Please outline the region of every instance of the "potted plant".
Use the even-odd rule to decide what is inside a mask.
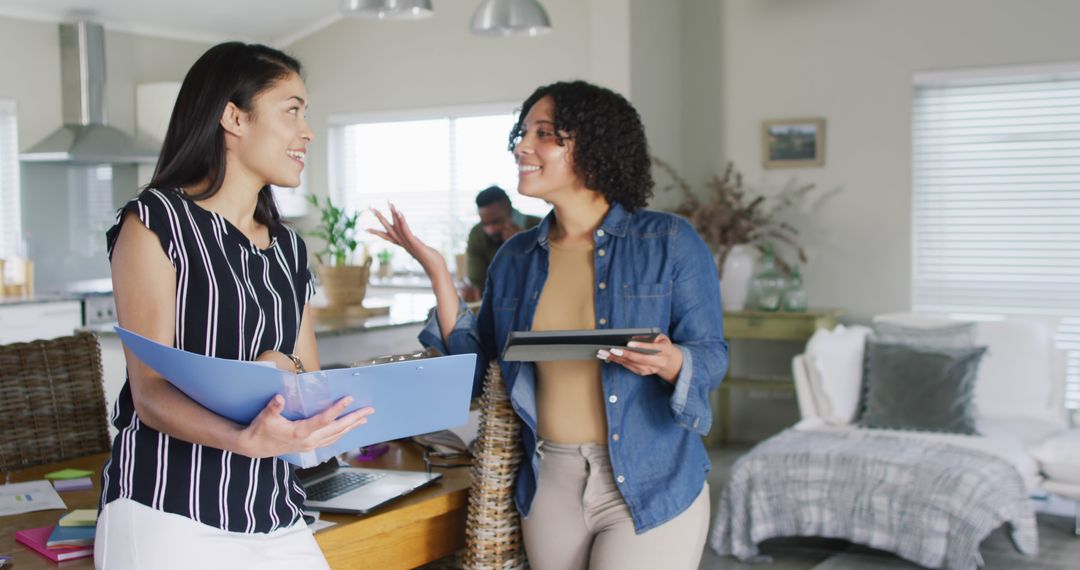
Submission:
[[[777,268],[784,273],[790,273],[793,263],[786,261],[775,245],[781,244],[794,253],[800,262],[806,263],[806,252],[798,242],[798,230],[781,219],[782,212],[800,201],[813,189],[814,185],[790,185],[768,199],[743,188],[741,174],[736,171],[732,163],[728,163],[723,176],[714,176],[706,182],[706,192],[699,194],[666,162],[654,156],[653,163],[673,180],[661,190],[666,191],[678,190],[683,194],[683,201],[672,211],[687,218],[701,237],[714,253],[720,277],[723,302],[725,310],[741,310],[746,304],[755,260],[759,253],[772,249]]]
[[[377,273],[380,278],[387,279],[391,277],[393,273],[391,262],[393,253],[388,249],[384,248],[377,253],[376,255],[379,261]]]
[[[371,258],[364,254],[360,260],[353,260],[359,243],[356,239],[358,213],[346,213],[344,209],[334,205],[328,196],[323,203],[314,195],[309,195],[308,200],[319,212],[319,222],[315,229],[307,234],[322,240],[324,247],[316,253],[318,263],[318,275],[329,304],[333,306],[359,305],[364,297],[370,273]]]

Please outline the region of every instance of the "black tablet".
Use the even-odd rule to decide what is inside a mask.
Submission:
[[[511,332],[504,348],[502,359],[506,361],[526,361],[530,362],[562,360],[595,360],[598,350],[619,347],[645,354],[657,354],[656,350],[625,347],[632,340],[652,343],[661,332],[659,328],[628,328],[618,329],[548,331],[519,331]]]

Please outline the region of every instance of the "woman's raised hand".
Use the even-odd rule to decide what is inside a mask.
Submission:
[[[389,204],[391,220],[387,220],[383,214],[373,208],[372,210],[382,226],[384,230],[368,229],[367,231],[401,247],[420,263],[431,282],[436,299],[436,312],[440,331],[445,342],[447,342],[455,324],[460,305],[457,290],[445,260],[439,252],[414,235],[404,217],[393,205]]]
[[[308,419],[291,421],[281,415],[284,405],[284,398],[277,394],[241,434],[242,444],[245,455],[259,458],[276,456],[289,453],[306,452],[332,444],[354,428],[365,423],[367,417],[375,411],[370,407],[360,409],[338,418],[353,400],[351,397],[342,398],[323,412]]]
[[[393,204],[389,204],[390,214],[390,221],[379,211],[372,208],[373,212],[382,226],[384,230],[368,229],[367,231],[405,249],[411,256],[417,260],[429,275],[441,268],[448,271],[445,260],[439,252],[419,239],[411,230],[405,218],[396,208]]]

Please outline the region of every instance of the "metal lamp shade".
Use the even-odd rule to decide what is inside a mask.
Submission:
[[[474,13],[472,18],[471,29],[473,34],[484,36],[538,35],[550,32],[551,26],[549,18],[544,8],[535,0],[484,0]]]
[[[433,9],[431,0],[341,0],[340,9],[343,15],[350,17],[378,19],[394,19],[401,20],[426,18],[433,15]]]

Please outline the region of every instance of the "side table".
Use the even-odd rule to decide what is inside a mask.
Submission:
[[[818,309],[804,312],[724,311],[724,335],[727,340],[806,341],[820,328],[832,329],[843,311],[835,309]],[[714,417],[718,426],[710,434],[707,443],[712,444],[726,442],[730,434],[730,425],[731,392],[736,389],[754,389],[794,391],[794,381],[790,376],[784,379],[745,377],[731,377],[730,370],[717,391],[714,409]]]

